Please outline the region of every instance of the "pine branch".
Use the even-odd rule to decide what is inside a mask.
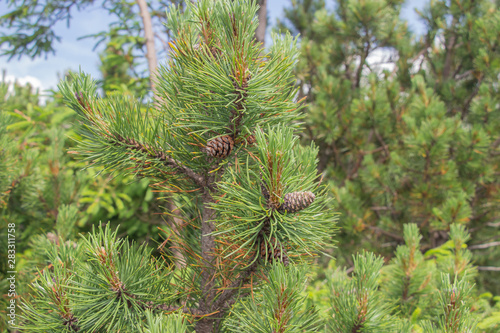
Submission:
[[[125,291],[121,292],[133,300],[136,306],[144,310],[158,310],[164,312],[175,312],[180,311],[186,314],[189,314],[193,316],[200,317],[205,316],[211,314],[203,313],[199,309],[193,308],[189,308],[182,306],[178,306],[163,304],[154,304],[154,302],[150,301],[145,302],[139,299],[138,300],[138,296],[132,294]],[[130,309],[132,306],[132,302],[128,299],[124,299],[125,302],[128,302]]]
[[[492,247],[500,246],[500,241],[495,241],[497,242],[493,242],[482,244],[472,245],[468,247],[469,250],[482,249],[484,249]]]
[[[473,90],[470,94],[468,98],[464,101],[463,107],[461,113],[461,119],[464,120],[469,111],[469,109],[473,99],[476,97],[479,92],[480,87],[484,79],[484,74],[481,74],[481,75],[477,81]]]
[[[125,138],[117,134],[114,138],[115,142],[124,146],[129,149],[138,151],[142,153],[151,158],[156,159],[163,162],[167,166],[172,168],[182,173],[188,177],[196,184],[201,187],[208,186],[204,178],[200,175],[164,153],[147,144],[142,144],[132,138]],[[110,139],[114,139],[111,136]]]
[[[363,52],[361,55],[360,63],[358,68],[356,72],[355,79],[352,85],[353,89],[356,88],[356,89],[360,87],[361,77],[362,72],[364,65],[365,67],[365,62],[371,50],[371,43],[370,39],[371,37],[369,33],[368,28],[365,27],[365,37],[363,41],[367,45],[363,48]]]
[[[274,263],[266,271],[266,277],[259,290],[244,298],[232,308],[231,315],[225,323],[231,332],[251,333],[256,332],[319,332],[321,322],[317,312],[311,305],[307,304],[306,298],[301,294],[307,281],[306,276],[307,271],[306,267],[300,267],[292,266],[285,268],[282,264]]]
[[[477,266],[477,269],[481,271],[493,271],[500,272],[500,267],[488,266]]]
[[[442,73],[443,81],[448,80],[451,72],[452,60],[455,52],[455,45],[457,37],[456,28],[457,22],[457,18],[454,14],[450,27],[448,31],[451,36],[446,40],[445,49],[446,54]]]
[[[250,75],[243,78],[243,82],[241,87],[238,82],[233,79],[233,85],[235,89],[236,97],[235,107],[231,112],[232,116],[230,120],[231,124],[231,128],[233,133],[233,138],[237,137],[240,131],[240,125],[243,117],[244,109],[245,98],[246,98],[248,94],[246,90],[248,86],[248,80],[250,79]],[[244,70],[246,71],[246,67]]]
[[[159,165],[165,166],[184,176],[189,179],[200,188],[207,186],[203,176],[193,170],[184,163],[165,153],[165,149],[158,142],[158,137],[165,141],[166,149],[172,150],[170,143],[166,142],[175,140],[159,119],[154,124],[151,120],[150,111],[142,112],[138,103],[133,99],[120,96],[108,100],[88,98],[95,94],[95,83],[87,75],[73,76],[73,83],[63,82],[60,87],[67,103],[84,118],[87,126],[83,134],[87,140],[82,142],[86,147],[82,150],[84,154],[88,155],[93,163],[97,162],[108,168],[117,167],[129,169],[127,164],[133,163],[143,173],[151,174],[151,171],[159,171],[163,176],[166,172],[158,169]],[[112,147],[123,147],[125,151],[117,151]],[[135,152],[140,154],[130,154],[125,152],[128,151]],[[155,168],[154,164],[160,162]],[[80,90],[85,91],[85,96]]]
[[[251,265],[241,272],[237,279],[236,279],[227,287],[224,290],[216,300],[214,304],[215,308],[224,310],[226,307],[226,303],[230,301],[235,294],[240,291],[240,287],[247,282],[251,275],[255,272],[258,265],[258,260],[255,260]]]
[[[166,312],[172,312],[181,311],[186,314],[189,314],[195,316],[203,316],[208,315],[210,314],[202,313],[199,309],[193,308],[188,308],[181,306],[175,306],[163,304],[162,305],[152,306],[148,308],[153,309],[157,309]]]

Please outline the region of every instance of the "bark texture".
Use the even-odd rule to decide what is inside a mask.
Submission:
[[[267,0],[259,0],[259,5],[260,7],[257,13],[258,16],[259,24],[257,28],[255,33],[255,37],[258,42],[265,43],[265,36],[267,25]]]
[[[147,4],[145,0],[136,0],[140,10],[140,14],[143,22],[144,32],[145,34],[146,56],[148,63],[148,67],[150,75],[150,82],[151,86],[154,96],[156,96],[156,88],[155,79],[157,68],[157,61],[155,45],[154,34],[151,17]]]

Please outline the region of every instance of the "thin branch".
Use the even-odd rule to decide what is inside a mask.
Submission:
[[[371,210],[376,211],[387,211],[392,209],[386,206],[374,206],[370,208]]]
[[[143,309],[158,310],[165,312],[170,312],[181,311],[186,314],[189,314],[195,316],[203,316],[208,314],[199,311],[201,310],[191,308],[187,308],[183,306],[176,306],[164,304],[159,304],[155,305],[152,301],[145,302],[139,299],[138,296],[130,293],[125,290],[120,290],[118,295],[126,295],[134,301],[127,300],[130,306],[132,302],[138,306]]]
[[[207,185],[203,177],[199,174],[195,172],[191,169],[183,165],[179,162],[171,157],[166,155],[164,152],[155,150],[154,148],[146,144],[142,144],[134,139],[130,138],[124,138],[118,135],[113,138],[117,140],[120,145],[123,145],[130,149],[136,150],[146,154],[150,157],[161,161],[167,166],[179,171],[188,177],[197,185],[201,187],[205,187]]]
[[[488,266],[477,266],[477,269],[480,271],[495,271],[500,272],[500,267]]]
[[[364,155],[363,151],[360,151],[355,165],[354,166],[354,167],[349,173],[347,177],[348,180],[351,180],[355,178],[363,160]]]
[[[464,104],[461,115],[461,119],[463,120],[468,112],[470,105],[475,96],[478,94],[480,86],[483,80],[484,76],[482,74],[480,78],[479,78],[473,91]]]
[[[404,239],[403,237],[398,235],[384,230],[378,227],[374,226],[368,226],[368,228],[373,230],[382,234],[390,237],[397,240],[404,241]]]
[[[196,316],[201,316],[206,315],[197,309],[182,307],[184,306],[175,306],[163,304],[153,307],[157,309],[167,312],[174,312],[180,310],[184,313],[186,314],[190,314]]]
[[[469,78],[474,72],[473,70],[468,70],[461,74],[457,74],[454,78],[455,81],[458,81]]]
[[[155,37],[159,39],[157,40],[160,40],[164,52],[167,53],[169,49],[169,47],[166,40],[163,38],[162,38],[160,34],[156,33],[155,32]]]
[[[500,241],[497,241],[495,242],[486,243],[482,244],[472,245],[468,247],[469,250],[480,249],[484,249],[497,246],[500,246]]]
[[[179,162],[174,159],[170,157],[167,157],[167,159],[166,164],[180,171],[190,178],[192,180],[198,185],[202,187],[207,186],[207,184],[202,176],[195,172],[191,169],[183,165]]]
[[[171,222],[172,233],[178,234],[180,229],[182,228],[183,223],[182,219],[177,216],[174,212],[177,208],[172,198],[170,198],[168,202],[168,207],[170,210],[172,219]],[[182,253],[179,249],[179,245],[175,241],[172,247],[171,247],[175,261],[176,269],[180,269],[186,266],[186,259]]]
[[[368,33],[368,31],[365,27],[366,35],[366,42],[367,44],[362,55],[361,56],[360,63],[356,73],[354,85],[353,89],[354,88],[358,88],[360,87],[360,83],[362,71],[363,68],[366,60],[370,51],[371,45],[370,41],[370,37]]]
[[[215,308],[219,308],[224,307],[224,304],[232,298],[241,285],[245,283],[245,282],[251,275],[255,271],[258,264],[258,260],[255,260],[247,269],[240,273],[240,276],[231,283],[231,285],[226,288],[220,295],[215,302],[214,305]]]
[[[487,226],[492,227],[500,227],[500,222],[492,223],[494,222],[490,222],[486,223]]]
[[[494,141],[492,145],[493,148],[495,148],[500,145],[500,137]]]
[[[446,53],[446,55],[443,68],[442,76],[444,81],[448,79],[450,75],[451,69],[452,58],[453,58],[456,39],[457,36],[455,26],[456,28],[457,20],[455,16],[454,15],[451,25],[450,29],[451,33],[452,34],[445,47]]]

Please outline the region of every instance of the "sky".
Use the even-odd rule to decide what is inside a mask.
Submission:
[[[0,72],[6,71],[6,81],[17,80],[20,84],[30,83],[41,91],[48,89],[55,89],[62,74],[68,70],[78,71],[79,68],[96,78],[100,78],[98,53],[103,49],[104,45],[94,50],[95,40],[91,38],[80,39],[80,37],[106,30],[108,25],[114,20],[97,5],[82,12],[74,12],[69,28],[63,21],[56,26],[56,32],[61,38],[61,42],[56,42],[55,47],[56,53],[44,57],[33,59],[26,57],[20,59],[14,58],[8,62],[6,57],[0,57]],[[403,19],[407,20],[411,30],[418,34],[423,33],[424,27],[414,10],[415,8],[422,9],[429,0],[407,0],[403,8],[401,15]],[[291,0],[268,0],[268,11],[270,26],[275,25],[278,18],[283,18],[283,9],[291,5]],[[10,10],[7,6],[5,1],[0,0],[0,15]],[[327,6],[331,8],[334,0],[326,0]]]

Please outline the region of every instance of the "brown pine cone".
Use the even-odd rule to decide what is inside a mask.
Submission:
[[[315,199],[315,195],[309,191],[303,192],[295,192],[289,193],[284,196],[284,203],[277,209],[284,214],[285,212],[290,213],[294,213],[304,209],[311,205]]]
[[[267,244],[264,242],[261,243],[261,252],[260,250],[261,257],[265,259],[267,257],[268,262],[272,263],[274,260],[282,262],[287,267],[289,263],[289,260],[286,249],[282,246],[280,242],[273,237]]]
[[[219,158],[224,158],[228,156],[231,152],[234,146],[234,142],[231,136],[227,135],[225,136],[217,137],[207,142],[205,149],[206,152],[209,156]]]

